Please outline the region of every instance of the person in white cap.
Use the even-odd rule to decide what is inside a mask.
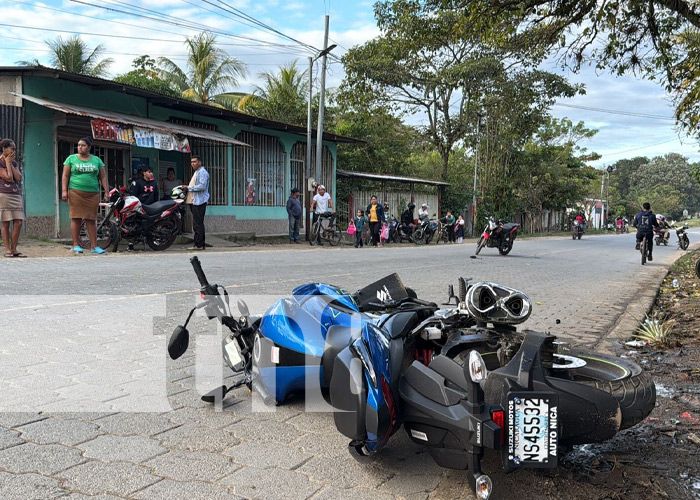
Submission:
[[[334,214],[330,217],[329,224],[332,226],[335,222],[335,211],[333,205],[332,199],[328,193],[327,193],[324,185],[319,185],[317,193],[313,198],[311,208],[313,212],[313,223],[315,223],[320,215],[328,213]],[[319,246],[323,246],[320,240],[316,242]]]
[[[429,209],[428,205],[424,202],[418,212],[418,218],[421,222],[422,221],[429,218],[429,213],[428,209]]]

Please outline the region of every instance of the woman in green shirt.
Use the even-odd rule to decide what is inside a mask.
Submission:
[[[62,181],[62,199],[68,202],[71,221],[71,235],[73,242],[73,252],[82,253],[82,249],[79,244],[79,233],[82,220],[86,220],[86,226],[92,249],[91,253],[101,254],[105,253],[103,249],[97,246],[97,240],[96,221],[99,204],[100,182],[103,188],[105,201],[109,201],[109,191],[104,164],[100,158],[90,154],[92,139],[85,137],[79,140],[77,145],[78,153],[69,156],[64,162]]]

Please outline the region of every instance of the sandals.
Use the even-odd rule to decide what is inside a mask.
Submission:
[[[16,252],[12,254],[12,257],[17,258],[27,258],[27,256],[20,252]]]

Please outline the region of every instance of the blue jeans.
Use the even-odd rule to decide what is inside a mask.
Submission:
[[[289,222],[289,237],[290,241],[298,241],[299,237],[300,217],[295,217],[290,215],[288,216]]]

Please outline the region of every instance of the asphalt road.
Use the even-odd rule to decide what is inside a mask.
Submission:
[[[190,253],[150,253],[6,260],[1,265],[0,297],[3,320],[0,359],[0,498],[77,498],[99,494],[104,498],[414,498],[441,497],[441,492],[464,491],[467,474],[438,468],[421,448],[410,443],[401,432],[371,465],[359,465],[346,453],[347,440],[336,432],[329,413],[307,412],[299,399],[270,411],[252,403],[246,390],[233,391],[218,411],[203,404],[198,397],[226,375],[221,366],[219,338],[215,326],[199,316],[193,323],[195,353],[173,363],[165,359],[166,338],[197,298],[198,285],[188,261]],[[474,244],[421,247],[402,245],[380,249],[322,248],[294,245],[263,249],[202,252],[199,257],[210,281],[225,285],[234,299],[244,297],[255,314],[302,282],[327,281],[353,291],[394,271],[423,298],[440,302],[447,298],[447,286],[459,276],[502,283],[528,293],[535,307],[528,328],[550,331],[577,344],[592,346],[606,333],[641,287],[649,286],[649,278],[680,255],[672,236],[670,247],[655,247],[653,262],[641,267],[632,235],[595,236],[576,241],[565,238],[518,239],[510,255],[502,258],[495,249],[484,249],[479,257],[471,260]],[[700,240],[700,231],[690,232],[691,242]]]

